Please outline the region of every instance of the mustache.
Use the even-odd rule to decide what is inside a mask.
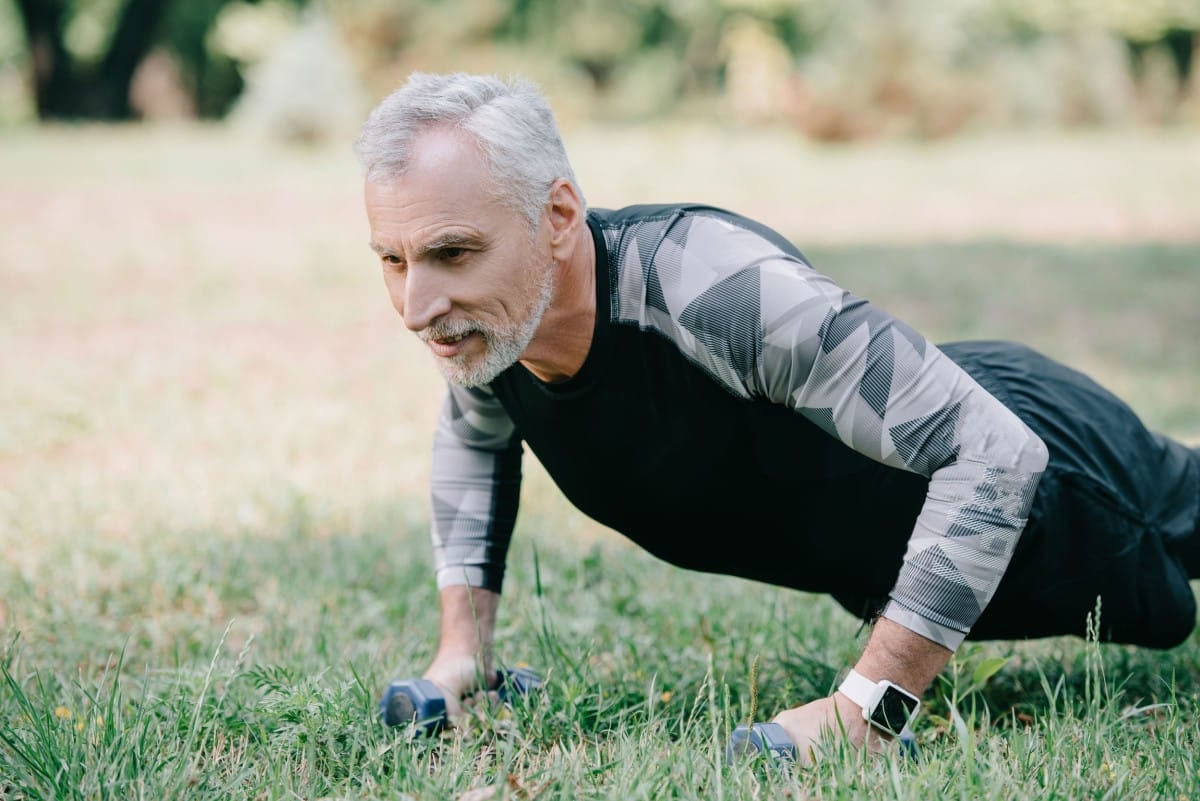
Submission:
[[[416,333],[421,341],[427,343],[432,340],[439,340],[453,337],[464,336],[476,332],[483,334],[486,338],[490,333],[486,327],[470,320],[447,320],[443,321],[437,321]]]

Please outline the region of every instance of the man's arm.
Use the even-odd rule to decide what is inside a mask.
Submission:
[[[431,468],[432,544],[438,589],[454,585],[480,587],[500,593],[507,552],[516,517],[521,481],[521,444],[510,418],[490,389],[483,387],[466,389],[450,385],[435,432]]]
[[[657,237],[640,230],[631,259],[653,254],[653,263],[625,270],[616,318],[661,331],[735,396],[778,403],[802,415],[849,447],[879,462],[930,477],[927,495],[912,532],[897,581],[858,668],[871,679],[887,679],[918,695],[924,691],[992,599],[1020,537],[1048,454],[1044,443],[1013,413],[919,333],[813,270],[782,238],[726,213],[700,210],[657,221]],[[838,713],[849,712],[855,743],[866,738],[860,709],[838,692],[830,697],[782,714],[779,720],[799,742],[810,742],[824,726],[837,730]]]
[[[795,251],[751,223],[717,210],[692,210],[648,222],[627,237],[637,245],[613,248],[635,262],[623,271],[614,319],[660,331],[731,393],[749,400],[768,400],[800,414],[853,450],[887,465],[930,478],[924,504],[911,532],[902,567],[882,616],[952,651],[958,646],[995,593],[1021,535],[1048,454],[1044,442],[1011,411],[918,332],[812,269]]]
[[[433,554],[439,591],[440,625],[438,650],[424,677],[442,686],[451,719],[460,711],[458,699],[475,690],[490,689],[494,682],[493,639],[508,546],[515,522],[521,479],[521,447],[512,423],[492,393],[486,388],[464,389],[450,386],[434,438],[431,482]]]
[[[438,650],[432,662],[422,677],[438,684],[446,698],[448,716],[453,720],[462,711],[458,699],[475,690],[494,688],[493,640],[500,593],[462,585],[451,585],[439,591],[440,615],[440,629]]]
[[[1043,442],[1004,405],[918,333],[866,301],[846,292],[821,275],[801,273],[811,310],[806,319],[769,311],[770,298],[787,297],[786,286],[794,280],[788,270],[763,268],[764,344],[791,344],[790,352],[765,346],[750,385],[803,414],[854,449],[879,461],[930,477],[925,502],[912,530],[901,570],[855,670],[872,681],[887,680],[920,697],[945,665],[993,596],[1025,526],[1033,496],[1049,455]],[[845,735],[853,744],[879,748],[890,737],[866,723],[860,706],[840,692],[783,713],[777,718],[798,745],[802,759],[812,758],[812,744],[823,737]]]

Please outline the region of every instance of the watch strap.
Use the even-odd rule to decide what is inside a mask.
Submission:
[[[855,671],[851,669],[837,689],[841,693],[863,709],[864,718],[868,716],[872,705],[876,698],[878,690],[878,684]]]

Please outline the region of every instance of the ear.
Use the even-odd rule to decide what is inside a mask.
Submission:
[[[569,261],[571,253],[574,249],[578,230],[584,223],[585,210],[577,192],[570,182],[564,178],[559,178],[550,188],[547,208],[552,255],[555,260],[561,262]]]

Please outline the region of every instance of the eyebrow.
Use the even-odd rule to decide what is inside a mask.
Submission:
[[[412,259],[418,261],[426,257],[431,253],[450,248],[479,245],[480,241],[478,237],[468,234],[451,233],[442,236],[430,242],[415,248],[412,255]],[[371,249],[381,255],[393,255],[403,257],[403,255],[384,245],[371,241],[370,245]]]

